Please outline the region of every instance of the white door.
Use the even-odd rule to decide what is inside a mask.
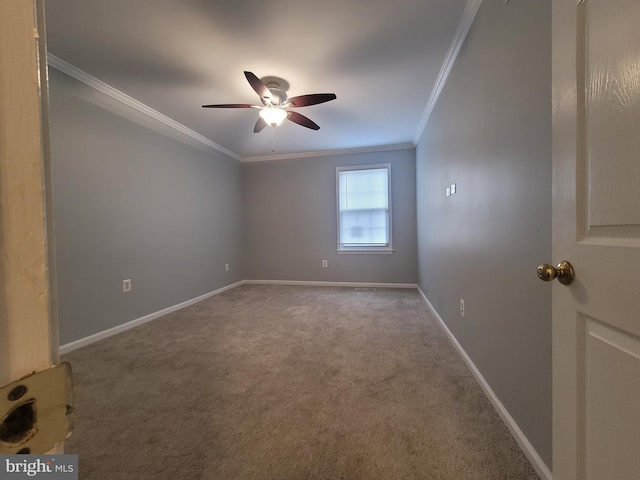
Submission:
[[[553,282],[553,480],[640,480],[640,0],[554,0],[552,6],[553,47],[553,262],[568,260],[575,268],[575,282],[569,286]]]
[[[28,0],[1,0],[0,5],[0,388],[34,372],[48,369],[57,360],[58,350],[57,331],[52,306],[53,295],[49,277],[52,266],[46,225],[50,218],[46,213],[47,153],[46,87],[44,37],[42,3]],[[0,441],[0,451],[13,453],[11,446]],[[0,422],[8,412],[0,410]],[[3,407],[7,399],[2,397]]]

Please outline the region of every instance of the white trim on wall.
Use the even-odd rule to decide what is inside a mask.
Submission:
[[[65,354],[77,349],[91,344],[115,335],[161,317],[204,300],[210,297],[231,289],[243,284],[245,281],[240,281],[194,298],[133,320],[128,322],[89,336],[60,346],[60,355]]]
[[[465,361],[488,398],[507,427],[510,431],[517,443],[535,470],[542,480],[552,480],[552,473],[526,437],[506,408],[501,402],[481,373],[430,302],[418,285],[417,289],[426,305],[436,318],[453,344]]]
[[[48,65],[72,77],[130,107],[142,113],[211,148],[239,161],[242,160],[242,157],[172,119],[103,82],[48,52],[47,57]]]
[[[263,284],[281,285],[302,286],[315,286],[338,287],[371,288],[400,288],[413,289],[417,288],[417,284],[397,283],[374,283],[352,282],[315,281],[276,280],[245,280],[244,284],[254,284],[258,285]]]
[[[425,129],[432,112],[446,82],[449,74],[454,64],[461,47],[465,40],[473,22],[482,0],[468,0],[453,41],[446,56],[418,126],[414,138],[414,144],[417,145]]]
[[[318,157],[364,153],[369,153],[389,151],[414,149],[415,145],[409,142],[399,144],[349,148],[343,149],[325,150],[287,154],[245,157],[241,160],[244,162],[256,162],[276,160],[296,159]]]

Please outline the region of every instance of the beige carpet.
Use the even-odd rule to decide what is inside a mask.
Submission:
[[[74,369],[76,404],[76,428],[66,447],[67,453],[79,453],[81,480],[135,479],[290,480],[501,479],[510,480],[538,478],[473,377],[415,290],[379,289],[365,292],[351,288],[244,285],[129,331],[63,356]]]

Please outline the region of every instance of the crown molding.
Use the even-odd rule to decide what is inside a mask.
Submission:
[[[260,156],[244,157],[241,161],[245,163],[292,159],[298,159],[316,157],[325,157],[334,155],[338,155],[379,152],[398,150],[406,150],[413,149],[417,146],[413,143],[409,142],[408,143],[350,148],[330,150],[325,150],[284,154]]]
[[[415,133],[414,142],[417,145],[424,131],[435,106],[457,57],[461,47],[465,40],[481,4],[483,0],[468,0],[453,41],[446,56],[429,99]]]
[[[48,65],[53,67],[62,72],[109,96],[114,99],[144,114],[205,145],[236,160],[241,161],[242,157],[172,119],[94,77],[52,54],[48,52],[47,57]]]

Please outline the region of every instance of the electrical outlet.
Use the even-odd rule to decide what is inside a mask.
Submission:
[[[227,262],[225,265],[225,271],[228,272],[230,268],[229,269],[229,265]]]
[[[322,260],[322,266],[323,268],[327,268],[328,266],[328,261],[326,260]]]
[[[122,285],[123,293],[126,293],[131,292],[132,288],[132,283],[131,279],[125,279],[124,281],[123,279]]]
[[[450,187],[446,187],[446,197],[449,197],[451,194],[451,187],[449,186]]]
[[[465,304],[463,299],[460,299],[460,313],[463,318],[465,315]]]

